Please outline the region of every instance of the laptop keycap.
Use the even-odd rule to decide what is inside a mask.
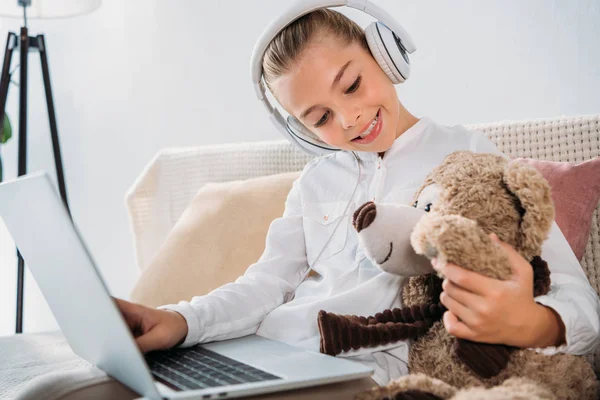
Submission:
[[[146,360],[154,377],[159,381],[175,390],[189,390],[216,387],[237,384],[277,380],[282,378],[198,346],[191,348],[152,352],[146,355]]]

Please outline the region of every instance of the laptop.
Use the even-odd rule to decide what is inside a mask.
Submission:
[[[75,353],[146,398],[151,399],[218,399],[239,397],[338,382],[370,376],[373,372],[371,368],[359,363],[302,349],[255,335],[251,335],[236,339],[210,343],[187,348],[142,354],[117,306],[111,297],[95,263],[81,236],[74,225],[46,171],[22,176],[15,180],[0,184],[0,214],[41,290],[70,346]]]

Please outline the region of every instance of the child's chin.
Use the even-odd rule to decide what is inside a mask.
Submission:
[[[393,141],[387,140],[386,139],[386,138],[379,136],[381,137],[377,138],[382,140],[377,140],[373,143],[369,145],[369,149],[365,150],[365,151],[381,153],[386,151],[389,150],[393,143]]]

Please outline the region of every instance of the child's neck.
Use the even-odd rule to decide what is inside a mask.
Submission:
[[[399,102],[399,123],[398,125],[396,139],[418,122],[420,118],[418,118],[413,115]],[[385,152],[379,152],[378,154],[380,158],[384,157]]]

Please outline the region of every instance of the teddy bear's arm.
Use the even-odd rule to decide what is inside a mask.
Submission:
[[[446,308],[440,303],[435,304],[420,305],[402,309],[387,310],[372,317],[361,317],[345,315],[339,315],[321,310],[318,316],[318,325],[320,333],[320,352],[335,356],[343,351],[356,350],[363,347],[373,347],[407,339],[416,340],[427,332],[435,322],[440,320]]]

